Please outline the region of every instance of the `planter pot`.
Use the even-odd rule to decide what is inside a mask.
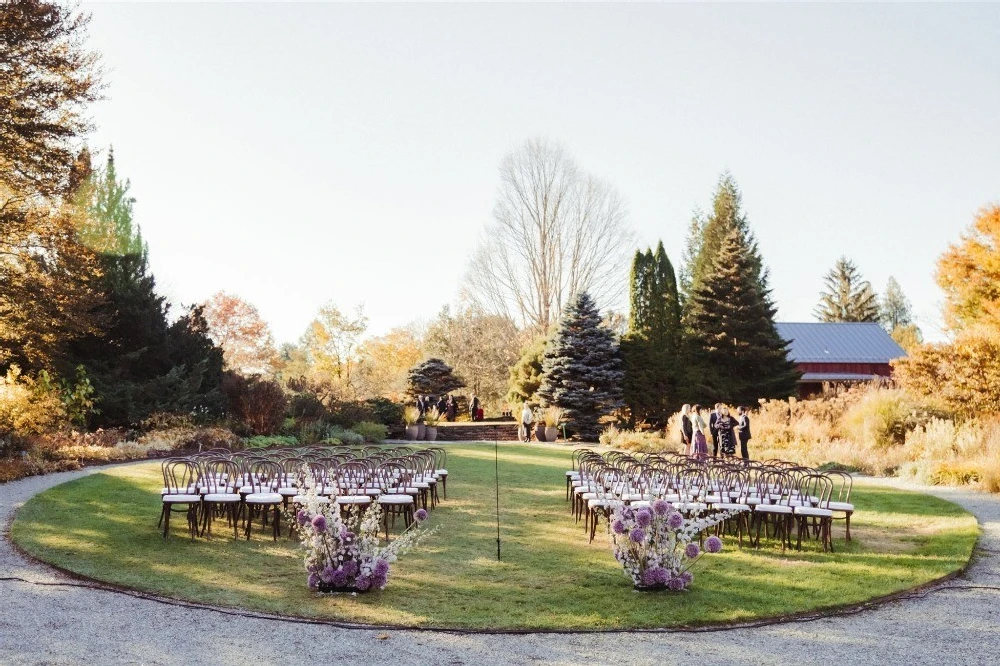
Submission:
[[[559,431],[557,427],[545,427],[545,440],[548,442],[553,442],[557,441],[558,437]]]
[[[538,442],[546,442],[545,427],[542,423],[536,426],[535,431],[535,436]]]
[[[412,441],[417,440],[418,431],[418,427],[415,425],[407,425],[405,428],[405,435],[407,440]]]
[[[634,590],[640,592],[655,592],[664,591],[668,589],[666,584],[660,584],[649,586],[634,584]]]
[[[437,427],[427,426],[425,433],[425,439],[428,441],[436,441],[437,435]]]
[[[417,435],[416,440],[423,440],[426,435],[426,426],[423,424],[417,424]]]
[[[362,591],[353,586],[338,587],[333,585],[320,582],[317,586],[316,591],[322,593],[351,593],[364,594],[371,590],[371,587],[367,590]]]

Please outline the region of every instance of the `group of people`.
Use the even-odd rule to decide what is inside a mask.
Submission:
[[[708,456],[708,439],[705,434],[707,430],[712,442],[712,456],[718,457],[720,453],[724,456],[735,456],[737,442],[740,447],[740,454],[743,459],[749,459],[748,442],[752,437],[750,428],[749,407],[739,406],[735,417],[731,415],[728,407],[720,403],[714,406],[709,414],[707,424],[702,414],[704,408],[700,405],[684,404],[681,411],[680,428],[682,441],[684,445],[684,454],[702,459]]]
[[[416,405],[422,420],[427,411],[436,408],[441,419],[451,422],[455,421],[459,408],[459,402],[453,395],[447,394],[435,399],[435,396],[427,395],[417,395],[416,400]],[[483,420],[483,412],[480,400],[476,395],[471,395],[469,402],[470,414],[473,421]]]

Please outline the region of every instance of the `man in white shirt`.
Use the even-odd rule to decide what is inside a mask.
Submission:
[[[522,442],[530,442],[531,432],[531,426],[533,414],[527,402],[525,402],[521,413]]]

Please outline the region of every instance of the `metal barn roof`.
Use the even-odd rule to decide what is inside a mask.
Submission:
[[[789,342],[789,358],[798,363],[887,363],[893,359],[905,356],[905,352],[877,323],[776,323],[777,329],[780,336]]]

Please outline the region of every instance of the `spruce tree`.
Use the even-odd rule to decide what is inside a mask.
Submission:
[[[734,226],[724,240],[710,270],[695,286],[690,297],[688,317],[691,339],[692,388],[700,401],[722,400],[733,403],[753,405],[761,398],[786,398],[794,393],[799,375],[792,361],[787,358],[787,343],[778,336],[774,321],[775,309],[767,291],[762,291],[754,275],[754,268],[757,260],[742,231]]]
[[[548,341],[548,337],[543,335],[538,337],[522,350],[522,354],[515,366],[511,367],[507,400],[514,405],[533,400],[541,383],[543,357]]]
[[[442,395],[465,386],[465,382],[454,374],[453,368],[439,358],[430,358],[411,369],[408,375],[408,392],[411,396],[424,395]]]
[[[824,279],[825,289],[821,294],[820,301],[814,313],[819,320],[825,322],[878,322],[880,318],[878,299],[869,282],[864,280],[856,265],[851,261],[842,256]]]
[[[544,355],[542,381],[538,394],[545,405],[553,405],[565,410],[566,418],[578,437],[586,441],[596,441],[600,433],[600,420],[622,408],[622,387],[623,374],[619,352],[612,333],[601,325],[601,318],[593,299],[585,292],[580,292],[565,309],[557,330]]]

